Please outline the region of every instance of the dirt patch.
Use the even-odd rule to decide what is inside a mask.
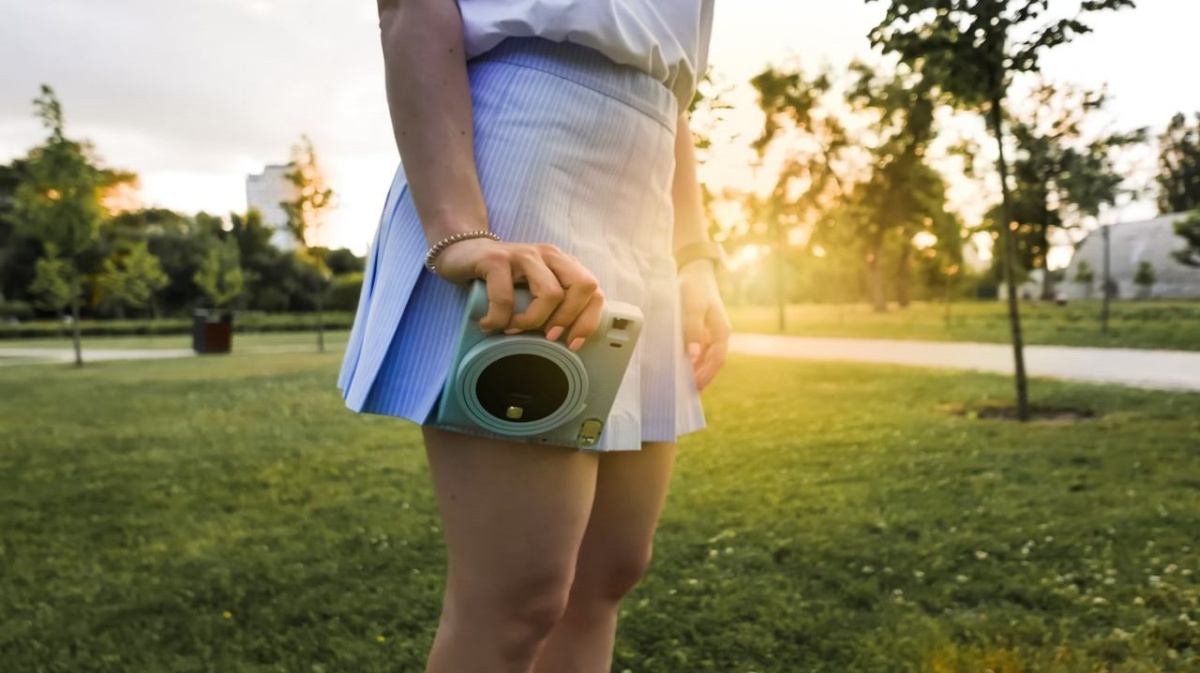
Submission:
[[[1054,425],[1070,425],[1099,418],[1101,414],[1092,409],[1038,405],[1030,405],[1030,421]],[[971,403],[946,406],[948,413],[973,419],[1017,421],[1018,417],[1016,406],[997,403]]]

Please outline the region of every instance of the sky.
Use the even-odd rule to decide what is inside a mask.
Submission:
[[[45,136],[31,106],[42,82],[53,86],[63,104],[68,136],[91,139],[106,165],[139,172],[144,203],[189,212],[225,213],[245,210],[245,175],[288,160],[291,147],[304,132],[310,135],[340,201],[320,240],[364,254],[378,224],[379,213],[398,161],[386,105],[375,2],[361,0],[0,0],[0,163],[23,155]],[[1050,78],[1095,87],[1109,85],[1112,118],[1119,128],[1149,127],[1160,131],[1175,112],[1200,112],[1200,87],[1185,83],[1194,63],[1194,27],[1200,24],[1200,3],[1193,0],[1139,0],[1137,9],[1093,18],[1094,32],[1046,56],[1043,67]],[[733,101],[747,109],[754,105],[745,82],[767,64],[794,57],[806,64],[844,65],[856,57],[872,57],[866,35],[882,15],[882,4],[848,0],[716,0],[710,62],[722,80],[742,86]],[[710,162],[701,177],[710,183],[733,181],[742,171],[737,152]],[[1154,215],[1152,204],[1142,201],[1113,216],[1128,219]],[[734,120],[746,140],[757,131],[752,113],[744,109]],[[979,201],[965,191],[958,198]]]

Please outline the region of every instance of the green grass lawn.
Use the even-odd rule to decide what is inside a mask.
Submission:
[[[1092,408],[1100,417],[1076,424],[1041,422],[1023,426],[950,413],[954,405],[1007,401],[1012,385],[1002,377],[842,364],[793,362],[736,355],[704,398],[710,428],[684,438],[650,573],[623,606],[614,671],[641,673],[971,672],[1200,671],[1200,397],[1037,381],[1034,401]],[[93,363],[0,368],[0,672],[419,672],[433,635],[441,595],[444,554],[418,428],[403,420],[351,413],[334,387],[340,351]]]
[[[1193,350],[1200,350],[1200,302],[1119,301],[1112,303],[1109,334],[1105,335],[1100,332],[1101,302],[1076,301],[1061,307],[1048,303],[1022,303],[1022,312],[1025,340],[1030,344]],[[945,321],[945,305],[918,302],[903,310],[892,304],[888,313],[877,314],[867,305],[789,305],[785,316],[786,334],[803,336],[874,338],[1011,343],[1006,304],[996,301],[954,303],[949,328]],[[779,333],[778,311],[774,306],[730,307],[731,319],[737,331]]]

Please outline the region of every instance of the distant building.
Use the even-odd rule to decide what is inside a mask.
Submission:
[[[297,188],[285,175],[291,168],[286,165],[266,165],[262,173],[246,176],[247,206],[259,210],[263,217],[264,223],[274,230],[270,243],[283,250],[294,250],[297,246],[297,240],[287,228],[287,214],[281,206],[281,202],[294,200],[297,195]]]
[[[1157,282],[1149,289],[1149,297],[1157,299],[1200,299],[1200,268],[1187,267],[1174,259],[1172,252],[1185,248],[1185,240],[1174,233],[1174,223],[1188,216],[1184,213],[1164,216],[1149,220],[1111,225],[1110,242],[1110,274],[1116,286],[1116,297],[1130,299],[1139,297],[1143,291],[1134,281],[1141,261],[1148,261],[1152,266]],[[1097,228],[1078,244],[1064,280],[1058,287],[1069,298],[1102,297],[1104,265],[1104,233]],[[1085,260],[1095,276],[1091,289],[1075,281],[1079,266]]]

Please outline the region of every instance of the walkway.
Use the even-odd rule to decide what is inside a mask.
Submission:
[[[731,341],[731,351],[746,354],[802,359],[868,362],[969,370],[1009,374],[1013,373],[1013,354],[1011,345],[995,344],[835,338],[814,338],[742,333],[735,333]],[[1046,346],[1027,346],[1025,350],[1026,368],[1030,376],[1126,385],[1154,389],[1200,392],[1200,352]]]

